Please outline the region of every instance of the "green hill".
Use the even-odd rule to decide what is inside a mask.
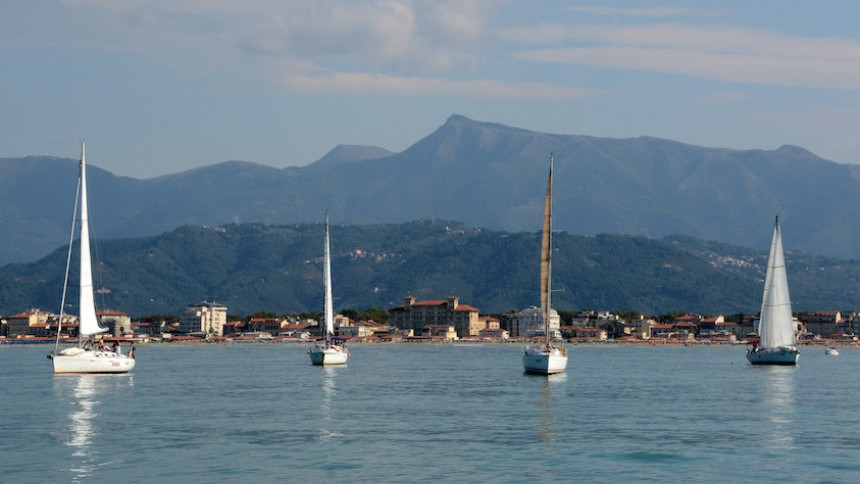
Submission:
[[[188,226],[153,237],[99,241],[95,250],[100,261],[94,272],[100,306],[138,315],[176,313],[190,303],[205,300],[226,304],[231,314],[249,314],[257,311],[288,312],[320,312],[322,305],[322,225],[267,226],[258,223],[212,227]],[[443,299],[452,294],[485,313],[497,313],[538,304],[539,233],[510,233],[469,227],[457,222],[419,221],[407,223],[331,227],[335,309],[399,306],[406,294],[421,299]],[[639,310],[653,315],[676,310],[706,313],[758,312],[765,253],[686,237],[672,237],[661,240],[619,235],[575,236],[562,232],[554,235],[554,307],[564,310],[582,309]],[[787,255],[793,303],[797,311],[820,309],[856,309],[858,280],[860,262],[813,257],[791,252]],[[32,307],[58,312],[67,248],[62,248],[34,263],[0,266],[0,314],[13,314]]]

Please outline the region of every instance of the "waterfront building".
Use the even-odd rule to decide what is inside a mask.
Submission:
[[[101,325],[108,328],[110,334],[116,337],[119,337],[133,334],[132,322],[130,316],[122,311],[110,310],[97,311],[97,314]]]
[[[345,338],[365,338],[378,333],[388,332],[388,327],[380,323],[371,320],[369,321],[355,321],[349,320],[349,324],[345,324],[338,327],[337,332],[338,336]]]
[[[855,334],[860,333],[860,312],[856,311],[852,312],[846,316],[843,322],[844,332],[846,333]]]
[[[650,326],[650,331],[649,338],[669,338],[675,336],[674,328],[674,324],[654,324]]]
[[[496,318],[489,316],[479,316],[479,326],[482,328],[478,331],[489,330],[496,330],[501,329],[500,324],[500,320]]]
[[[404,300],[404,305],[389,310],[389,323],[399,328],[415,330],[419,330],[429,325],[452,325],[459,337],[477,336],[482,327],[482,323],[479,319],[479,311],[474,307],[460,303],[458,296],[451,296],[446,300],[435,300],[417,301],[413,296],[406,296]]]
[[[169,332],[170,328],[168,322],[163,319],[159,321],[139,321],[134,324],[135,328],[135,333],[146,335],[150,337],[160,337],[164,334]]]
[[[507,312],[509,313],[502,314],[500,318],[500,328],[506,330],[511,337],[518,337],[522,336],[520,329],[520,322],[517,316],[517,312]]]
[[[343,328],[352,326],[356,323],[348,317],[342,314],[333,314],[333,325],[335,329],[335,333],[337,334],[339,328]]]
[[[519,331],[518,336],[533,337],[544,336],[544,330],[543,315],[541,309],[535,306],[531,306],[516,314]],[[555,309],[551,309],[549,319],[549,330],[553,338],[560,337],[560,323],[561,319],[558,313]]]
[[[506,341],[509,339],[509,335],[508,331],[503,329],[497,328],[487,328],[479,331],[478,337],[483,338],[496,340],[501,341]]]
[[[743,315],[743,316],[735,329],[735,334],[739,337],[744,337],[749,334],[755,332],[755,324],[757,324],[757,320],[755,316],[748,314]],[[722,324],[726,325],[729,323],[724,323]]]
[[[286,323],[286,321],[280,318],[251,317],[245,327],[246,332],[259,333],[278,334]]]
[[[584,326],[566,326],[561,329],[566,333],[570,334],[572,338],[587,340],[602,341],[606,340],[608,337],[607,331],[598,327]]]
[[[440,324],[438,325],[426,325],[421,329],[420,336],[421,337],[446,341],[454,341],[458,340],[458,335],[453,325]]]
[[[642,339],[649,339],[651,336],[651,327],[657,324],[656,320],[641,316],[641,317],[630,320],[630,326],[634,328],[630,335]]]
[[[46,336],[45,332],[49,326],[49,320],[56,322],[57,316],[39,309],[31,309],[20,313],[6,317],[6,336],[12,338],[27,336]]]
[[[219,336],[223,336],[223,329],[226,322],[227,309],[226,306],[203,301],[187,306],[184,312],[180,315],[179,330],[182,333],[204,333]]]
[[[826,337],[830,335],[843,332],[843,319],[840,311],[824,310],[819,311],[813,311],[808,313],[805,318],[806,331],[810,333]]]
[[[246,327],[247,323],[242,320],[233,320],[225,323],[222,328],[222,336],[230,336],[237,335],[244,331]]]
[[[676,320],[676,322],[673,326],[678,336],[686,338],[694,338],[697,330],[697,325],[689,320]]]
[[[699,335],[704,337],[713,336],[722,336],[719,332],[718,325],[722,325],[726,322],[723,314],[715,317],[710,317],[701,319],[698,324]]]
[[[283,325],[278,335],[283,336],[295,337],[300,339],[305,340],[311,337],[310,324],[302,324],[286,322],[288,323]]]

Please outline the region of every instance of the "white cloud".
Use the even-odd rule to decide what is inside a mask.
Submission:
[[[479,57],[470,52],[470,45],[480,41],[497,2],[469,0],[462,1],[396,0],[297,0],[287,1],[265,0],[150,0],[146,1],[78,0],[62,0],[68,12],[85,22],[88,16],[99,19],[98,30],[113,30],[115,43],[135,45],[140,52],[180,38],[187,41],[173,43],[173,49],[187,53],[188,38],[195,46],[210,45],[206,53],[194,48],[194,55],[208,55],[218,59],[225,50],[267,56],[276,59],[310,59],[319,64],[349,63],[413,71],[437,70],[472,63]],[[73,36],[65,41],[73,45],[77,39]]]
[[[553,25],[542,28],[538,38],[521,29],[510,31],[509,37],[523,42],[553,44],[577,44],[572,47],[545,48],[517,53],[515,58],[536,62],[591,65],[596,67],[671,73],[732,82],[788,86],[860,89],[860,41],[852,39],[797,37],[769,31],[732,27],[661,24],[624,26],[614,25]]]
[[[592,96],[597,92],[563,86],[535,83],[508,83],[492,80],[454,80],[434,78],[401,77],[384,74],[356,73],[335,73],[327,76],[308,76],[302,75],[286,77],[282,83],[289,88],[306,92],[328,92],[397,95],[409,94],[420,95],[438,94],[447,95],[463,95],[484,98],[492,98],[571,99]]]
[[[588,13],[596,16],[605,17],[609,16],[616,17],[664,18],[667,17],[691,17],[713,16],[718,12],[709,10],[673,7],[656,7],[634,8],[613,7],[596,5],[580,6],[570,7],[570,11]]]

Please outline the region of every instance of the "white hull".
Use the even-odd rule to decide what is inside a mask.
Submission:
[[[55,374],[110,373],[127,373],[135,367],[135,359],[123,354],[119,354],[109,351],[102,351],[84,350],[76,348],[69,348],[56,355],[51,355]]]
[[[827,348],[825,351],[825,355],[834,356],[838,356],[839,354],[838,350],[837,350],[834,348]]]
[[[566,372],[567,358],[565,349],[561,348],[552,348],[548,351],[544,346],[538,347],[525,348],[523,355],[523,365],[526,373],[539,374],[547,375]]]
[[[313,365],[327,366],[330,365],[345,365],[349,357],[349,351],[344,347],[337,345],[331,345],[327,347],[320,345],[315,345],[309,352],[310,358]]]
[[[796,347],[782,347],[771,349],[758,349],[757,351],[748,353],[747,358],[752,365],[796,365],[797,361],[799,357],[799,353]]]

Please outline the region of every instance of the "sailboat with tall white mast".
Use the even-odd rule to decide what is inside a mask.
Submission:
[[[75,213],[80,200],[80,213],[79,226],[80,236],[79,265],[79,341],[77,346],[60,350],[59,344],[63,321],[75,230],[74,215],[70,238],[57,334],[57,341],[53,351],[47,357],[53,361],[54,374],[71,373],[126,373],[132,370],[136,364],[133,354],[123,354],[118,349],[114,351],[104,348],[101,340],[97,348],[93,337],[109,329],[100,326],[95,308],[92,274],[88,213],[85,144],[82,142],[78,186],[75,203]]]
[[[341,365],[346,363],[350,355],[349,351],[345,344],[334,337],[333,310],[333,301],[331,283],[331,264],[329,234],[329,217],[327,211],[325,225],[324,262],[324,283],[325,287],[324,306],[324,320],[323,337],[309,351],[310,358],[313,365]]]
[[[748,352],[747,357],[752,365],[795,365],[799,357],[799,353],[796,345],[795,334],[784,256],[779,219],[777,215],[774,228],[765,279],[759,326],[759,343]]]
[[[541,251],[540,297],[545,339],[544,344],[524,348],[523,355],[524,372],[547,375],[565,372],[567,363],[567,353],[564,347],[556,347],[553,343],[550,330],[551,298],[551,265],[552,243],[552,186],[553,158],[551,153],[550,158],[550,168],[546,192]]]

